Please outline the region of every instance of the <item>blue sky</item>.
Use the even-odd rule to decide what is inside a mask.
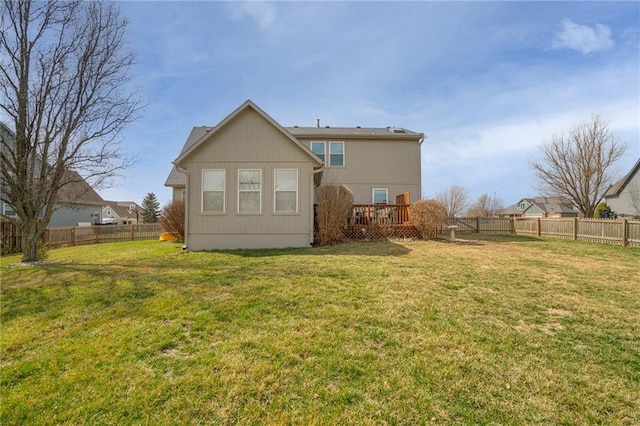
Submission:
[[[339,126],[404,127],[427,135],[422,147],[422,195],[430,199],[453,184],[467,188],[474,200],[483,193],[494,194],[506,205],[539,193],[529,161],[536,158],[540,144],[597,113],[609,120],[611,129],[629,146],[626,156],[618,163],[618,175],[626,173],[640,156],[640,2],[152,2],[121,2],[121,10],[129,20],[130,45],[138,54],[134,81],[148,106],[143,117],[126,129],[122,136],[131,153],[141,156],[138,165],[115,182],[115,186],[100,192],[104,199],[141,201],[148,192],[154,192],[162,204],[170,200],[170,190],[162,185],[192,126],[214,125],[249,98],[284,126],[314,126],[318,117],[322,125]]]

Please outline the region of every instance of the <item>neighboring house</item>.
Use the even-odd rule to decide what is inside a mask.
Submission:
[[[249,99],[214,127],[194,127],[165,183],[173,192],[173,199],[186,199],[185,242],[191,250],[309,246],[313,241],[315,189],[322,183],[345,184],[353,191],[356,204],[393,203],[396,195],[409,192],[414,200],[420,196],[420,145],[425,135],[402,129],[377,128],[283,127]]]
[[[61,189],[57,195],[56,200],[56,205],[48,226],[53,227],[86,225],[97,224],[101,223],[102,208],[104,201],[96,191],[76,172],[69,172],[68,178],[70,182]],[[4,189],[0,195],[0,213],[5,216],[11,218],[16,218],[17,215],[5,201]],[[4,123],[0,122],[0,137],[8,139],[10,141],[15,139],[15,133],[10,129]]]
[[[629,173],[610,187],[605,194],[605,202],[611,210],[620,216],[640,216],[640,158],[631,169]]]
[[[141,206],[140,206],[134,202],[105,201],[105,204],[102,209],[102,224],[115,224],[120,225],[137,224],[142,210]]]
[[[550,218],[573,217],[577,217],[579,212],[574,207],[570,201],[561,197],[536,197],[532,198],[522,198],[519,202],[500,211],[498,215],[502,217],[543,217]]]

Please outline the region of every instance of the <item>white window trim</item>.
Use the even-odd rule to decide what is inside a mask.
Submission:
[[[274,190],[274,203],[273,210],[275,214],[282,215],[294,215],[299,214],[299,173],[298,169],[274,169],[274,178],[273,182]],[[296,171],[296,186],[295,190],[296,196],[296,206],[294,212],[279,212],[276,210],[277,204],[277,197],[276,182],[277,184],[276,176],[278,171]]]
[[[389,188],[373,188],[372,191],[372,204],[389,204],[389,200],[388,193],[389,195],[388,189]],[[378,191],[385,191],[386,195],[386,203],[376,203],[375,200],[375,192]]]
[[[237,213],[243,215],[251,215],[262,214],[262,201],[263,177],[263,173],[262,169],[238,169],[237,178]],[[259,196],[259,212],[240,212],[240,192],[258,192]],[[240,173],[244,171],[258,171],[260,176],[260,190],[240,190]]]
[[[226,214],[226,185],[227,181],[226,176],[226,169],[203,169],[201,177],[201,214]],[[213,211],[204,211],[204,195],[205,191],[204,186],[204,176],[206,171],[222,171],[224,179],[222,193],[223,191],[223,208],[221,212]]]
[[[329,141],[326,148],[327,151],[325,157],[326,159],[325,164],[327,167],[338,168],[344,168],[346,164],[346,158],[345,145],[344,141]],[[343,161],[341,166],[332,166],[331,163],[331,145],[334,144],[341,144],[342,146],[342,157]]]
[[[320,144],[320,142],[323,146],[323,151],[324,159],[323,161],[325,165],[328,165],[327,156],[327,142],[325,141],[310,141],[309,148],[315,153],[313,150],[313,144]]]

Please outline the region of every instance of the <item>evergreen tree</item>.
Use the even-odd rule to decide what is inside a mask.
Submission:
[[[141,205],[142,209],[142,219],[144,223],[155,223],[158,221],[158,217],[160,213],[160,205],[154,193],[148,193],[143,200]]]

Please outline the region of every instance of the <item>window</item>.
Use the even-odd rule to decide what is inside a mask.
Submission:
[[[313,141],[311,143],[311,149],[324,163],[325,161],[325,142],[321,142]]]
[[[203,170],[202,181],[202,213],[225,213],[225,170]]]
[[[274,181],[275,202],[274,209],[275,213],[297,213],[298,209],[297,201],[298,181],[298,169],[276,169],[274,172],[275,176]]]
[[[372,192],[373,203],[376,204],[388,204],[388,189],[386,188],[374,188]]]
[[[261,192],[262,170],[258,169],[240,169],[238,172],[238,213],[261,213]]]
[[[329,142],[329,167],[344,167],[344,142]]]

